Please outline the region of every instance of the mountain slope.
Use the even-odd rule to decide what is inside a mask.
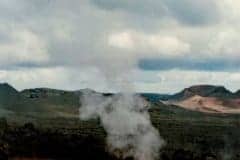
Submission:
[[[20,98],[20,93],[10,85],[6,83],[2,83],[1,85],[0,83],[0,108],[9,109],[13,107],[18,102]]]
[[[171,103],[190,110],[203,112],[214,113],[240,113],[240,99],[226,99],[214,97],[204,97],[197,95],[188,98],[181,101]]]
[[[69,116],[73,117],[78,115],[78,111],[80,104],[80,95],[84,92],[95,93],[95,91],[88,89],[79,90],[75,91],[68,91],[45,88],[27,89],[19,92],[7,83],[2,83],[4,84],[0,84],[0,112],[6,114],[4,113],[14,112],[27,114],[37,116]],[[169,95],[150,93],[141,93],[139,94],[149,101],[153,103],[158,103],[165,100],[165,104],[172,104],[188,109],[196,111],[206,112],[221,113],[239,113],[240,103],[240,97],[238,96],[239,92],[233,93],[221,86],[205,85],[197,85],[185,89],[182,91],[174,95]],[[104,96],[112,96],[112,93],[103,93]]]
[[[204,97],[210,97],[227,98],[234,98],[235,96],[235,95],[224,87],[222,86],[204,85],[196,85],[188,88],[186,88],[180,92],[170,97],[171,100],[183,100],[193,96],[198,95]]]
[[[0,84],[0,114],[4,114],[14,112],[23,114],[38,115],[36,116],[47,115],[53,116],[64,115],[71,116],[78,113],[79,103],[79,93],[77,92],[72,92],[60,90],[49,89],[45,88],[29,89],[19,92],[7,83],[2,83],[4,84]]]
[[[60,90],[45,88],[37,88],[35,89],[30,89],[24,90],[21,92],[22,100],[22,105],[25,106],[25,110],[34,112],[43,113],[49,113],[57,115],[66,115],[71,116],[78,113],[79,103],[79,97],[78,93],[74,92]]]

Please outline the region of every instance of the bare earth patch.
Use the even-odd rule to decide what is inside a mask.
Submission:
[[[240,113],[240,99],[224,99],[212,97],[204,97],[197,95],[194,96],[189,98],[181,101],[173,102],[167,102],[176,105],[177,105],[186,109],[203,112],[212,113]]]

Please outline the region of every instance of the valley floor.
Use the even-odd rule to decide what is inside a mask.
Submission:
[[[64,118],[46,119],[36,118],[34,121],[32,118],[30,122],[19,123],[13,120],[9,119],[8,122],[2,120],[0,136],[0,159],[4,157],[9,157],[9,159],[18,160],[25,159],[30,160],[37,159],[35,160],[56,159],[65,160],[73,159],[96,160],[114,160],[118,159],[107,152],[105,142],[106,134],[100,124],[99,121],[95,120],[85,122],[74,118]],[[166,144],[161,148],[159,159],[164,160],[235,160],[240,159],[240,116],[236,115],[225,115],[207,114],[185,110],[174,106],[165,108],[167,106],[156,104],[150,111],[151,117],[153,124],[159,131]],[[28,158],[20,158],[22,157],[30,157]]]

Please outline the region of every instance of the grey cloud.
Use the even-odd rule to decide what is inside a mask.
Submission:
[[[240,70],[240,67],[239,60],[235,59],[236,60],[230,59],[218,59],[220,58],[212,59],[196,59],[192,58],[178,59],[168,59],[164,58],[160,59],[161,58],[157,58],[153,59],[141,59],[138,64],[141,69],[144,70],[160,70],[169,70],[173,69],[188,70],[208,71],[210,72],[225,71],[231,71],[231,72]]]
[[[107,10],[113,10],[122,11],[135,14],[141,17],[145,16],[157,19],[165,17],[171,17],[184,24],[195,25],[203,25],[212,23],[216,23],[219,20],[220,14],[218,7],[215,0],[204,0],[200,1],[184,0],[179,1],[175,0],[158,0],[160,1],[152,0],[147,1],[141,0],[130,0],[132,1],[124,0],[119,1],[105,0],[91,0],[92,3],[100,8]]]
[[[130,0],[74,0],[70,1],[62,0],[50,0],[32,1],[24,0],[20,2],[17,0],[4,0],[0,2],[0,16],[1,20],[0,33],[0,44],[17,44],[10,38],[15,31],[20,33],[24,30],[28,31],[45,43],[48,56],[48,61],[36,61],[37,58],[30,58],[26,57],[23,62],[19,60],[12,55],[9,61],[6,56],[0,65],[0,70],[7,70],[12,73],[15,70],[38,69],[45,68],[49,69],[57,67],[68,67],[77,69],[87,67],[98,67],[110,69],[113,71],[123,68],[129,70],[135,67],[139,67],[143,70],[169,70],[175,68],[179,68],[183,70],[202,70],[214,72],[224,70],[229,70],[231,71],[240,69],[238,62],[234,61],[234,54],[228,56],[233,59],[220,59],[215,57],[227,54],[220,54],[212,55],[215,60],[206,58],[201,52],[205,50],[208,42],[208,38],[214,36],[213,30],[218,29],[219,26],[210,25],[216,23],[221,16],[215,3],[215,0],[204,0],[200,1],[186,0]],[[166,53],[167,57],[159,57],[158,53],[153,54],[151,50],[140,57],[146,59],[139,62],[140,56],[129,51],[109,46],[107,40],[109,35],[113,33],[123,32],[129,30],[136,31],[148,36],[151,31],[151,35],[160,34],[166,36],[175,36],[191,44],[195,50],[191,50],[186,54],[193,58],[199,58],[198,61],[178,59],[173,55]],[[6,55],[0,49],[0,59]],[[174,19],[182,23],[176,24],[171,21]],[[31,52],[30,56],[35,57],[35,53]],[[16,52],[16,54],[21,55],[22,51]],[[212,30],[204,30],[212,26]],[[147,60],[150,56],[153,60]],[[210,26],[200,26],[208,24]],[[141,51],[137,48],[137,53]],[[160,24],[164,23],[163,28]],[[222,44],[226,46],[224,41]],[[77,72],[73,76],[77,76]]]
[[[169,13],[172,16],[179,20],[180,22],[188,24],[197,25],[213,23],[217,22],[219,19],[220,13],[217,6],[215,1],[213,0],[202,0],[198,1],[188,0],[183,0],[179,1],[173,0],[163,0],[165,5],[168,7]]]
[[[101,8],[109,10],[120,10],[142,15],[146,14],[147,15],[158,16],[162,16],[165,14],[166,10],[165,6],[164,5],[161,1],[149,0],[150,1],[138,0],[130,0],[132,1],[124,0],[119,1],[103,0],[91,0],[92,3]]]
[[[21,61],[12,63],[12,61],[6,62],[2,65],[0,65],[1,69],[14,69],[18,67],[22,68],[27,66],[30,68],[49,66],[70,65],[92,65],[98,60],[100,61],[104,59],[104,51],[101,51],[104,44],[102,38],[105,32],[111,29],[112,25],[110,24],[111,18],[105,18],[103,14],[91,8],[84,1],[72,1],[72,3],[67,3],[63,1],[45,0],[40,2],[31,1],[23,1],[20,3],[16,1],[11,1],[11,3],[7,1],[2,1],[0,16],[3,22],[2,29],[0,26],[0,35],[5,35],[0,38],[0,44],[7,44],[11,42],[11,34],[16,31],[20,33],[24,30],[30,31],[42,39],[46,43],[49,56],[50,57],[48,62],[42,62],[37,64],[31,61]],[[22,51],[19,51],[20,56]],[[31,54],[34,58],[34,53]],[[69,36],[67,38],[63,36]]]
[[[136,15],[153,15],[157,17],[165,16],[169,15],[174,16],[185,23],[199,24],[206,23],[217,14],[214,0],[193,1],[189,0],[176,1],[172,0],[163,0],[159,1],[151,0],[147,1],[143,0],[123,0],[119,1],[101,0],[93,0],[75,1],[67,2],[63,0],[55,1],[57,0],[29,1],[25,0],[20,3],[15,0],[9,2],[6,0],[0,2],[3,10],[0,12],[0,16],[8,23],[3,23],[7,28],[1,31],[0,35],[8,33],[15,30],[29,30],[46,42],[49,59],[47,62],[39,62],[39,63],[28,61],[19,62],[14,64],[3,64],[5,68],[27,67],[32,68],[48,66],[89,66],[93,65],[110,68],[108,65],[112,67],[126,65],[126,59],[128,59],[129,65],[136,64],[139,59],[137,56],[133,57],[121,53],[127,51],[109,47],[106,41],[107,37],[112,31],[119,30],[124,30],[129,28],[143,25],[143,23],[150,24],[154,24],[146,20],[146,18],[141,19]],[[123,17],[118,13],[111,13],[100,10],[105,9],[110,11],[117,10],[129,12],[133,13],[136,17],[134,18],[130,15],[126,15],[128,19]],[[10,20],[12,16],[18,17],[18,20],[14,20],[15,24],[11,29],[10,25],[12,20]],[[0,43],[8,43],[7,35],[0,38]],[[152,27],[144,25],[146,27],[144,31]],[[165,68],[173,68],[175,67],[169,67],[166,63]],[[129,19],[133,24],[129,27]],[[21,14],[24,18],[24,21],[21,21]],[[176,63],[177,59],[172,61]],[[198,69],[202,67],[194,67]],[[160,60],[165,62],[165,59]],[[184,61],[183,63],[190,63]]]
[[[46,11],[49,9],[50,5],[50,0],[32,1],[24,0],[20,1],[14,0],[9,1],[7,0],[2,0],[0,3],[0,13],[1,21],[5,21],[13,23],[22,23],[22,24],[27,21],[28,21],[29,18],[31,18],[39,16],[47,16],[47,15]]]

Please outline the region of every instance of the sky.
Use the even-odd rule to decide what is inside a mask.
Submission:
[[[83,88],[90,88],[100,91],[119,91],[123,87],[131,85],[135,91],[140,92],[174,93],[186,87],[198,84],[206,84],[223,85],[234,92],[240,88],[240,1],[234,0],[147,0],[67,0],[0,0],[0,82],[8,82],[19,90],[27,88],[46,87],[71,90],[75,90]]]

